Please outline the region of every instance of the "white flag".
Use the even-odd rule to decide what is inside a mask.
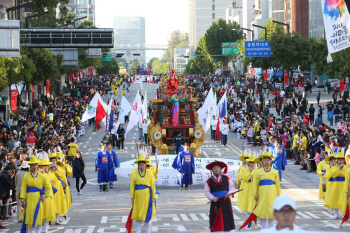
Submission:
[[[118,121],[121,123],[125,123],[125,117],[132,109],[131,105],[129,103],[125,97],[123,95],[122,97],[121,104],[119,108],[119,117]]]
[[[104,109],[107,109],[107,106],[103,101],[99,93],[97,91],[96,93],[92,99],[91,100],[87,107],[87,108],[84,113],[82,117],[81,122],[84,122],[94,117],[96,117],[96,113],[98,102],[99,99],[101,101],[99,102],[103,105]]]
[[[137,91],[136,95],[132,108],[128,125],[127,124],[126,134],[135,126],[136,126],[139,121],[139,116],[142,106],[141,97],[138,91]]]
[[[198,117],[199,123],[203,126],[205,131],[207,131],[210,127],[210,121],[209,117],[211,104],[213,100],[213,93],[212,88],[211,88],[202,106],[197,112],[199,116]]]
[[[146,119],[148,116],[147,109],[148,109],[147,94],[147,90],[145,90],[144,101],[143,100],[142,111],[142,120]]]

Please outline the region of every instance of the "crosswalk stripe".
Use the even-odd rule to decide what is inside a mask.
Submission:
[[[196,215],[194,214],[190,214],[191,218],[195,221],[199,220],[198,219]]]
[[[134,146],[132,146],[131,149],[134,150]]]
[[[189,220],[186,215],[187,214],[180,214],[181,218],[185,221],[189,221]]]
[[[330,214],[324,211],[322,212],[321,213],[330,218],[333,218],[333,215]]]
[[[314,214],[310,212],[304,212],[314,218],[318,219],[321,217],[319,217]]]
[[[122,219],[122,223],[126,223],[128,218],[128,216],[123,216]]]
[[[206,214],[202,213],[200,214],[203,219],[205,220],[209,220],[209,218]]]
[[[102,216],[101,223],[107,223],[108,216]]]
[[[129,147],[125,146],[125,150],[129,149],[127,148]]]
[[[307,215],[299,211],[299,212],[296,213],[298,214],[305,218],[312,218]]]
[[[234,215],[234,219],[237,220],[241,219],[240,218],[234,214],[232,215]]]

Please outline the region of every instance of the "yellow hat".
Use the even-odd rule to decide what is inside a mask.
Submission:
[[[261,158],[256,158],[254,162],[257,163],[259,163],[261,160]]]
[[[57,159],[58,158],[56,154],[55,153],[51,153],[49,159]]]
[[[260,159],[267,158],[273,159],[273,155],[272,157],[270,152],[266,152],[262,154],[259,156]]]
[[[336,159],[345,159],[345,157],[343,153],[341,152],[339,152],[336,157]]]
[[[38,163],[39,166],[43,166],[48,165],[44,162],[46,161],[42,158],[41,158]]]
[[[38,164],[38,160],[36,156],[31,156],[30,159],[31,160],[27,163],[30,165]]]
[[[245,133],[245,131],[241,131],[241,134],[244,135]]]
[[[63,163],[59,160],[57,160],[57,163],[61,166],[59,167],[64,167],[64,163]]]
[[[140,157],[133,163],[138,164],[141,162],[143,162],[147,164],[147,162],[142,153],[138,156]]]
[[[247,158],[246,161],[251,162],[255,162],[256,159],[254,155],[251,155],[248,160]]]
[[[337,158],[333,155],[335,154],[330,154],[326,159],[327,162],[329,162],[332,158],[336,159]]]
[[[245,153],[247,154],[242,154],[239,159],[239,160],[243,162],[245,159],[249,158],[249,153]]]
[[[61,158],[62,157],[62,153],[58,151],[57,153],[56,151],[57,158]]]
[[[47,165],[52,165],[52,162],[49,161],[49,159],[45,159],[46,166]]]

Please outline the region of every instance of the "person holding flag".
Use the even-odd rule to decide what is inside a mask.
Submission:
[[[230,197],[233,196],[235,187],[230,177],[226,176],[228,169],[227,165],[223,162],[219,161],[214,161],[206,166],[207,169],[211,171],[211,176],[206,182],[204,186],[205,195],[209,200],[211,204],[210,207],[209,217],[210,227],[209,226],[211,232],[229,232],[235,229],[235,224],[233,214],[231,201]]]
[[[223,122],[225,118],[226,122],[227,122],[227,100],[226,93],[224,93],[224,94],[219,102],[218,107],[217,105],[218,111],[216,112],[219,112],[216,130],[216,134],[218,142],[220,140],[223,145],[223,139],[221,129],[220,127],[223,127],[223,129],[226,133],[226,127],[225,127]],[[228,129],[228,124],[227,127]],[[225,135],[227,136],[227,134]],[[227,137],[225,138],[227,139]]]

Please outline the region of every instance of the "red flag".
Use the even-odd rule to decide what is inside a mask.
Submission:
[[[52,80],[49,79],[47,80],[46,81],[46,94],[49,94],[50,90],[49,92],[50,86],[50,81]]]
[[[345,82],[345,80],[340,80],[339,83],[340,83],[340,87],[339,88],[340,92],[344,92]]]
[[[216,130],[216,134],[218,142],[220,139],[221,141],[220,128],[219,130],[220,120],[221,110],[219,109],[218,121],[217,123]]]
[[[267,81],[267,70],[263,70],[263,73],[264,81]]]
[[[348,203],[347,207],[344,217],[341,224],[340,228],[342,228],[343,223],[344,223],[349,220],[349,205]]]
[[[252,67],[250,67],[250,72],[253,77],[255,73],[254,72],[254,68]]]
[[[12,111],[16,112],[17,110],[17,98],[18,90],[16,89],[12,90],[11,91],[11,103],[10,101],[11,105],[11,111]]]
[[[221,206],[217,214],[212,228],[211,227],[211,232],[224,231],[223,217],[222,213],[222,209]]]
[[[289,75],[287,71],[285,71],[284,74],[284,84],[287,85],[288,85]]]
[[[128,232],[129,233],[131,233],[132,227],[132,219],[131,219],[133,208],[131,208],[127,221],[125,225],[125,227]]]
[[[256,215],[252,212],[248,218],[239,229],[239,231],[243,228],[247,226],[250,222],[254,221],[256,224],[257,219]],[[256,207],[256,205],[253,210],[254,211]]]
[[[73,74],[70,74],[70,81],[73,81]]]
[[[96,110],[96,119],[97,131],[101,128],[100,125],[100,123],[104,118],[107,114],[106,111],[100,102],[100,100],[98,100],[98,102]]]

